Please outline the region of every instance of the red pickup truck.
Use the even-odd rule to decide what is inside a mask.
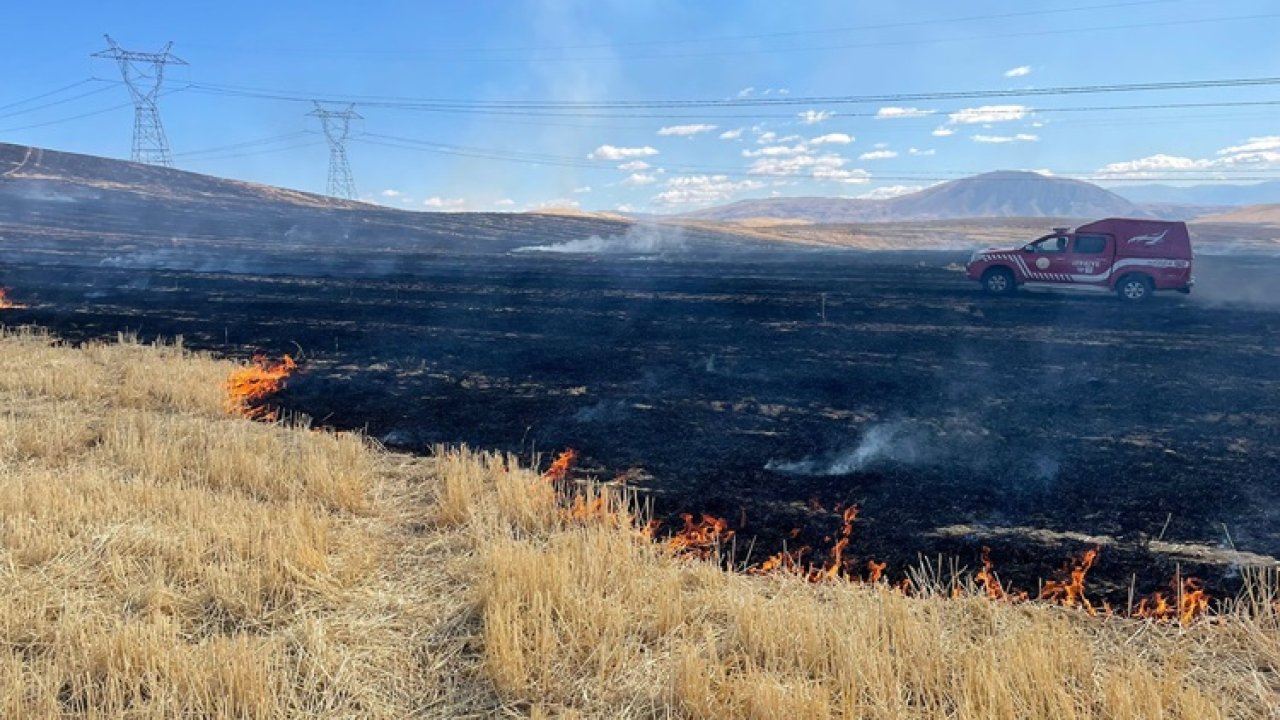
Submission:
[[[1073,232],[1068,228],[1054,228],[1054,232],[1019,248],[976,251],[966,265],[968,277],[980,282],[987,292],[998,295],[1012,294],[1018,287],[1063,288],[1115,293],[1126,302],[1142,302],[1158,290],[1175,290],[1188,294],[1194,283],[1190,238],[1185,223],[1135,219],[1109,218],[1079,226]]]

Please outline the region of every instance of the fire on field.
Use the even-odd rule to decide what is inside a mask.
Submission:
[[[613,524],[633,529],[646,539],[654,539],[676,556],[713,561],[727,568],[757,576],[778,574],[799,577],[810,583],[839,582],[883,585],[906,596],[919,595],[926,584],[932,593],[939,587],[939,576],[927,572],[905,571],[897,582],[890,583],[886,576],[887,564],[871,559],[865,560],[865,573],[859,571],[859,561],[849,555],[858,507],[834,508],[840,519],[840,529],[824,538],[828,546],[817,550],[806,545],[780,551],[759,562],[736,562],[734,556],[736,533],[725,518],[704,514],[696,521],[691,513],[681,513],[682,526],[663,536],[657,520],[639,520],[640,514],[631,511],[614,510]],[[1122,608],[1106,600],[1090,600],[1086,591],[1087,573],[1100,560],[1101,549],[1095,547],[1068,561],[1056,578],[1042,581],[1037,592],[1005,588],[995,571],[989,548],[983,548],[981,568],[974,574],[954,573],[946,582],[946,596],[957,599],[977,595],[993,601],[1009,603],[1035,602],[1078,610],[1091,617],[1124,617],[1189,624],[1209,615],[1211,598],[1197,578],[1173,578],[1169,592],[1159,591],[1138,599],[1131,596]],[[576,519],[604,516],[611,507],[601,494],[594,495],[589,505],[566,482],[577,453],[570,448],[557,456],[542,478],[567,492],[564,502],[572,506],[567,515]]]
[[[834,507],[840,518],[839,530],[823,538],[827,547],[816,550],[807,545],[781,550],[758,562],[735,562],[733,544],[736,534],[727,519],[703,513],[696,522],[692,513],[681,512],[682,526],[660,538],[660,521],[641,518],[642,513],[617,509],[602,492],[588,495],[570,491],[569,477],[579,453],[571,448],[559,453],[540,478],[567,498],[565,516],[575,520],[607,519],[615,526],[633,530],[645,538],[657,541],[674,555],[712,561],[751,575],[787,574],[797,576],[811,583],[834,581],[873,584],[886,583],[887,564],[868,557],[865,561],[865,574],[858,570],[858,561],[849,555],[858,506]],[[1069,560],[1056,578],[1042,581],[1037,592],[1004,587],[995,571],[990,548],[982,548],[981,569],[971,575],[953,574],[949,581],[949,597],[962,598],[976,593],[993,601],[1012,603],[1038,602],[1081,611],[1088,616],[1118,616],[1188,624],[1208,615],[1211,599],[1199,579],[1176,577],[1169,582],[1170,592],[1157,591],[1146,597],[1134,598],[1132,592],[1123,608],[1106,601],[1091,601],[1086,592],[1086,577],[1100,557],[1101,549],[1096,546]],[[261,354],[254,354],[249,365],[233,372],[226,381],[227,409],[249,419],[275,423],[279,413],[263,404],[266,399],[283,389],[285,381],[298,365],[288,354],[276,363]],[[928,583],[936,587],[939,579],[903,571],[899,580],[887,586],[907,596],[919,593],[918,585]],[[794,538],[800,533],[798,528],[787,534]]]
[[[18,303],[9,299],[8,292],[5,288],[0,287],[0,310],[9,309],[23,309],[27,307],[26,305]]]
[[[864,526],[849,505],[833,514],[829,537],[796,572],[729,572],[722,549],[743,543],[742,518],[691,517],[670,534],[646,521],[651,512],[626,489],[576,482],[570,455],[540,474],[510,456],[439,447],[429,458],[390,453],[358,435],[313,430],[300,419],[257,424],[227,413],[225,379],[243,367],[176,347],[91,343],[72,348],[39,334],[0,333],[0,572],[0,717],[232,717],[937,718],[1016,720],[1028,717],[1198,718],[1267,717],[1280,706],[1280,582],[1273,574],[1249,573],[1249,594],[1219,607],[1212,621],[1151,623],[1116,616],[1095,618],[1042,602],[990,602],[982,589],[913,577],[911,594],[848,572]],[[810,576],[834,567],[836,578]]]

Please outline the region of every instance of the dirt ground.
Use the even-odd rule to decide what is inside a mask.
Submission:
[[[1280,554],[1280,307],[1267,289],[1280,273],[1280,260],[1202,258],[1196,294],[1161,296],[1143,307],[1124,307],[1112,297],[1029,294],[988,299],[942,254],[781,253],[747,260],[506,255],[406,259],[403,274],[364,279],[13,265],[0,266],[0,284],[29,309],[0,311],[4,324],[36,323],[74,340],[134,331],[146,337],[183,335],[188,345],[244,358],[254,350],[301,355],[302,368],[277,403],[335,428],[362,428],[392,446],[418,451],[457,441],[532,455],[573,447],[582,452],[581,472],[606,480],[624,473],[669,524],[682,511],[722,514],[739,532],[738,558],[756,560],[785,543],[819,545],[839,526],[837,504],[860,505],[851,553],[888,562],[894,578],[924,555],[973,566],[986,544],[1006,582],[1026,589],[1054,574],[1071,554],[1100,543],[1101,559],[1091,575],[1095,591],[1122,602],[1131,585],[1140,593],[1158,589],[1177,573],[1201,575],[1219,595],[1235,588],[1239,563]]]

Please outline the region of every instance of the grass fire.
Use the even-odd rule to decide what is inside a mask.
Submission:
[[[297,368],[296,362],[288,355],[284,355],[280,361],[272,361],[266,355],[257,354],[251,359],[250,364],[231,373],[225,382],[227,397],[225,405],[228,412],[240,414],[250,419],[269,421],[274,421],[278,416],[278,411],[262,404],[265,399],[279,392],[284,386],[286,380]]]
[[[22,309],[27,306],[16,302],[10,299],[8,295],[8,291],[4,288],[0,286],[0,310],[13,309]]]
[[[932,563],[895,570],[857,553],[863,520],[856,505],[837,506],[817,551],[798,546],[746,564],[731,559],[749,540],[721,516],[688,514],[665,533],[628,482],[597,483],[574,465],[583,455],[566,450],[541,474],[509,456],[440,447],[427,458],[393,454],[354,434],[312,431],[304,418],[283,423],[260,411],[227,416],[229,388],[254,388],[242,397],[260,403],[296,366],[288,359],[239,366],[170,346],[144,346],[131,339],[72,348],[45,334],[6,332],[0,339],[0,393],[8,406],[0,446],[0,715],[8,717],[93,716],[475,716],[517,712],[533,716],[648,717],[810,717],[1260,717],[1275,709],[1280,643],[1280,577],[1249,570],[1242,595],[1214,605],[1190,577],[1124,612],[1093,601],[1084,584],[1103,556],[1090,550],[1035,593],[1004,589],[989,553],[978,570],[945,573]]]

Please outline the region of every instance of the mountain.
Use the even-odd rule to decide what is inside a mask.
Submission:
[[[793,198],[774,198],[743,201],[689,213],[686,217],[703,220],[737,221],[766,218],[800,220],[825,224],[892,221],[914,221],[982,217],[1046,217],[1089,218],[1111,216],[1147,216],[1177,214],[1173,208],[1163,208],[1157,214],[1101,187],[1082,181],[1050,177],[1032,172],[996,171],[944,183],[913,193],[889,199]]]
[[[596,239],[598,244],[625,237],[632,223],[625,218],[576,213],[447,213],[417,212],[337,199],[304,192],[99,157],[0,143],[0,260],[237,272],[297,271],[303,259],[308,271],[336,273],[397,272],[412,269],[412,253],[465,254],[512,251],[520,247]],[[708,230],[684,235],[680,242],[696,250],[742,245],[745,239]]]
[[[1227,212],[1209,215],[1197,218],[1197,223],[1236,223],[1260,225],[1280,226],[1280,204],[1264,204],[1239,207]]]
[[[921,191],[889,200],[895,215],[904,219],[939,219],[965,217],[1093,217],[1141,215],[1145,213],[1131,202],[1107,190],[1083,181],[1049,177],[1033,172],[1000,171],[983,174],[934,186]]]
[[[1216,184],[1185,186],[1172,186],[1160,184],[1131,185],[1113,188],[1115,192],[1135,203],[1169,203],[1189,205],[1232,206],[1274,203],[1280,203],[1280,181],[1270,181],[1261,183],[1228,185]]]

